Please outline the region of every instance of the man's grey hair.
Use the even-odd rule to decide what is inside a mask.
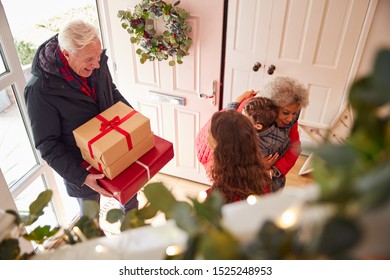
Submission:
[[[62,50],[66,50],[73,54],[82,49],[89,44],[94,41],[98,38],[99,40],[99,34],[97,29],[92,24],[85,22],[81,20],[75,20],[66,24],[58,36],[59,45]]]

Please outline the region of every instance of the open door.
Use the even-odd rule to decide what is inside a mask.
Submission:
[[[121,26],[120,20],[117,16],[118,10],[133,9],[139,1],[117,0],[119,1],[103,1],[105,16],[108,24],[107,29],[108,40],[110,44],[110,59],[115,70],[117,85],[119,89],[133,107],[151,120],[152,129],[155,134],[172,142],[174,146],[175,158],[161,171],[164,173],[203,183],[209,183],[203,167],[197,160],[195,150],[195,138],[200,129],[218,109],[220,81],[224,0],[201,0],[195,1],[181,0],[179,6],[191,14],[189,21],[193,31],[189,34],[193,41],[189,56],[184,57],[182,65],[169,66],[167,61],[146,61],[143,65],[139,61],[139,57],[136,53],[137,46],[130,43],[130,36]],[[173,3],[177,1],[165,1]]]

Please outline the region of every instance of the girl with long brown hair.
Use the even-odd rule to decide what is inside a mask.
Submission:
[[[240,113],[234,110],[216,112],[212,118],[208,138],[209,145],[213,151],[213,159],[211,169],[212,186],[211,190],[215,189],[219,191],[224,195],[226,203],[229,203],[245,199],[250,195],[261,195],[269,192],[267,188],[273,184],[266,171],[259,148],[259,140],[255,128],[249,119]]]

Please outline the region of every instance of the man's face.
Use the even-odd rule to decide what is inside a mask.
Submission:
[[[66,50],[63,51],[63,53],[69,64],[69,65],[74,72],[80,76],[85,78],[89,77],[92,73],[94,69],[100,68],[100,63],[99,63],[102,50],[102,47],[99,39],[97,39],[82,49],[74,53],[70,53]]]

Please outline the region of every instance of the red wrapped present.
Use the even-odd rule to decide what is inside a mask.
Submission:
[[[100,171],[100,173],[104,173],[106,177],[112,180],[113,179],[130,165],[152,148],[153,148],[155,139],[153,133],[152,133],[140,143],[134,147],[117,160],[108,166],[106,166],[95,160],[91,158],[89,154],[85,150],[81,150],[82,156],[85,161],[86,161],[96,169]]]
[[[155,146],[112,180],[105,178],[97,180],[101,186],[112,193],[115,199],[116,199],[123,204],[127,203],[148,181],[155,175],[173,158],[174,154],[172,143],[155,135]],[[89,172],[95,174],[101,173],[91,166],[85,161],[81,164],[86,168],[88,168]]]

